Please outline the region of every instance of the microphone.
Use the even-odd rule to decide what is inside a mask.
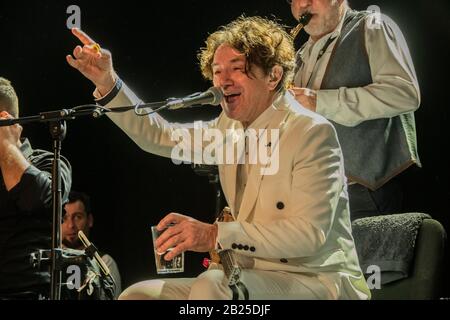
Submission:
[[[82,230],[78,230],[78,236],[81,241],[85,247],[86,247],[85,252],[88,256],[95,259],[99,265],[100,268],[102,272],[105,276],[111,276],[109,268],[100,256],[96,247],[91,243]]]
[[[113,300],[117,286],[116,282],[110,271],[108,267],[99,254],[97,248],[91,243],[82,230],[78,230],[78,236],[81,241],[85,247],[85,254],[92,259],[93,257],[97,262],[101,272],[106,279],[108,284],[103,283],[103,288],[110,299]],[[80,292],[81,288],[77,290]]]
[[[219,105],[223,98],[223,94],[220,88],[215,87],[211,87],[206,91],[201,93],[197,93],[187,96],[183,98],[178,98],[172,99],[166,103],[167,109],[172,110],[189,107],[193,105],[199,105],[207,104],[216,106]]]

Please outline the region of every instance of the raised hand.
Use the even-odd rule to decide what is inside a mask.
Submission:
[[[103,49],[91,38],[84,32],[74,27],[71,31],[81,42],[84,46],[76,46],[73,52],[73,56],[69,55],[66,56],[66,60],[71,66],[79,71],[87,78],[93,82],[96,86],[101,95],[104,95],[112,89],[117,79],[117,76],[113,68],[111,53],[107,50]]]

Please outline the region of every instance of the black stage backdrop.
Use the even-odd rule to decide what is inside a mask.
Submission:
[[[0,1],[0,76],[11,79],[20,98],[22,116],[34,115],[40,112],[73,107],[92,102],[93,85],[65,62],[65,57],[78,43],[66,27],[67,9],[73,3],[81,8],[81,27],[105,48],[112,50],[116,70],[122,78],[145,101],[157,101],[205,90],[211,85],[200,76],[196,55],[208,34],[242,14],[273,17],[290,26],[296,25],[286,0],[214,1],[108,1]],[[152,155],[141,150],[118,128],[105,117],[100,119],[83,118],[68,122],[68,132],[61,152],[71,161],[73,168],[73,189],[87,192],[92,197],[95,220],[92,239],[100,249],[111,254],[119,264],[124,288],[135,282],[155,277],[154,261],[150,227],[169,212],[185,213],[204,221],[213,221],[215,204],[214,191],[207,178],[195,174],[190,165],[174,165],[171,160]],[[349,5],[357,9],[366,9],[370,5],[377,5],[397,22],[405,34],[415,65],[421,87],[422,103],[416,114],[419,148],[423,169],[410,171],[400,177],[407,190],[405,210],[428,212],[450,229],[448,203],[450,196],[448,159],[445,154],[449,147],[449,135],[444,127],[449,125],[448,103],[444,97],[446,91],[446,73],[450,70],[447,48],[450,38],[449,2],[445,0],[361,1],[352,0]],[[24,127],[24,135],[31,138],[34,147],[51,150],[52,144],[46,124],[29,124]],[[221,111],[217,108],[206,107],[167,113],[168,118],[182,122],[197,119],[211,119]],[[187,253],[185,276],[194,276],[203,270],[201,263],[206,254]]]

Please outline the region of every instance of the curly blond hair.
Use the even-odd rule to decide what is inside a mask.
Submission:
[[[283,75],[276,89],[287,88],[292,80],[295,63],[295,51],[292,39],[284,29],[284,27],[273,21],[260,17],[246,17],[242,16],[210,35],[206,41],[206,47],[200,49],[198,56],[200,63],[201,72],[206,79],[212,80],[213,75],[212,70],[212,64],[216,50],[220,45],[224,44],[234,48],[245,55],[246,59],[246,72],[250,74],[252,65],[256,65],[262,69],[265,75],[269,74],[275,65],[281,66],[283,70]]]

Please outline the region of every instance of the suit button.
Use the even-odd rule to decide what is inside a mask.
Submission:
[[[239,244],[238,247],[239,250],[242,250],[243,249],[243,245],[241,244]]]
[[[256,248],[254,247],[250,247],[250,251],[253,252],[257,251],[256,250]]]
[[[284,263],[288,263],[288,260],[284,258],[283,258],[279,260],[281,261],[280,262]]]
[[[231,247],[233,248],[231,249],[237,249],[237,247],[238,247],[236,243],[233,243]]]
[[[281,210],[284,209],[285,206],[283,202],[280,201],[279,203],[278,201],[276,205],[277,209]]]
[[[249,246],[247,245],[245,245],[243,249],[246,251],[250,250],[249,249]]]

